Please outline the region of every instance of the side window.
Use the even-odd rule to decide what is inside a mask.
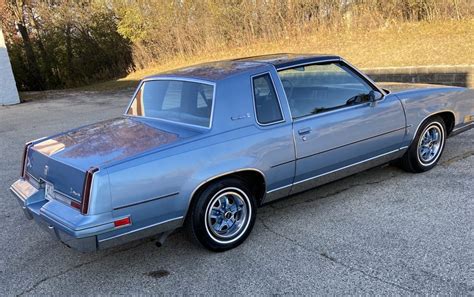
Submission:
[[[331,63],[329,64],[318,64],[282,70],[278,72],[286,93],[289,103],[293,118],[298,118],[328,111],[343,107],[367,102],[369,98],[368,94],[372,89],[364,80],[343,64],[339,63]]]
[[[283,119],[282,114],[278,100],[271,78],[269,74],[262,74],[264,75],[257,76],[253,78],[253,90],[255,105],[257,119],[259,124],[268,124],[284,120]]]

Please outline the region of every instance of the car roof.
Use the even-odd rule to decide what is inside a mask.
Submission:
[[[272,64],[274,66],[278,69],[300,64],[322,61],[327,60],[339,60],[341,57],[334,55],[310,54],[281,53],[277,54],[273,54],[263,55],[235,59],[232,61],[248,61],[264,63]]]
[[[145,79],[151,79],[172,77],[197,79],[209,81],[215,81],[227,78],[231,76],[251,71],[254,71],[260,68],[265,68],[272,64],[276,69],[290,67],[295,65],[328,60],[339,60],[340,56],[330,55],[302,54],[282,53],[277,54],[272,54],[247,57],[229,60],[210,62],[195,65],[168,71],[146,77]]]

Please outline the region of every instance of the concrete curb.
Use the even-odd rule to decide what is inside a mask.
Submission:
[[[376,81],[411,83],[417,83],[438,84],[474,88],[474,65],[448,65],[444,66],[419,66],[397,67],[369,68],[362,69],[366,74]]]

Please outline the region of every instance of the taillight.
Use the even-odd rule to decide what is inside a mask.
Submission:
[[[24,148],[23,155],[22,164],[21,173],[21,177],[25,178],[26,174],[27,158],[29,148],[32,144],[32,142],[27,142],[29,143],[26,143]]]
[[[128,217],[114,221],[114,225],[116,228],[129,225],[131,224],[131,220],[130,217]]]
[[[83,191],[82,195],[81,212],[83,214],[87,214],[88,212],[90,195],[93,177],[94,173],[98,171],[100,169],[93,167],[86,172],[86,173]]]
[[[81,203],[74,200],[71,200],[70,203],[71,206],[79,210],[81,210],[82,206]]]

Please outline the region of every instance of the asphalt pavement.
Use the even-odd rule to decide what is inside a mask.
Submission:
[[[117,92],[95,92],[61,91],[35,94],[46,99],[0,108],[0,295],[49,294],[59,295],[108,294],[243,294],[247,295],[274,294],[398,294],[432,294],[471,295],[474,291],[474,239],[473,235],[474,219],[474,129],[448,139],[445,151],[437,167],[423,174],[410,174],[392,166],[376,168],[260,208],[254,230],[245,243],[233,250],[223,253],[210,252],[189,242],[182,231],[172,234],[162,247],[158,248],[152,241],[144,240],[99,252],[84,254],[72,250],[53,240],[32,221],[27,220],[7,188],[19,177],[22,149],[26,141],[120,115],[124,111],[132,90]]]

